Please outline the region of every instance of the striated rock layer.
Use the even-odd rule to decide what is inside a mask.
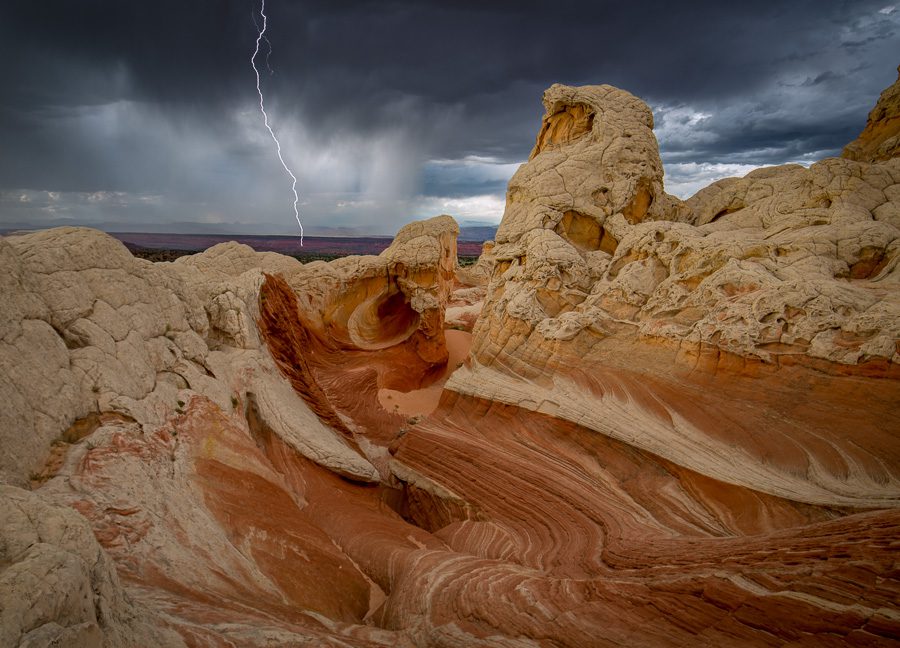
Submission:
[[[651,111],[637,97],[608,86],[554,86],[544,96],[546,111],[530,158],[511,179],[503,223],[473,269],[456,267],[457,224],[447,215],[407,225],[382,255],[307,264],[229,242],[169,264],[141,261],[103,233],[74,227],[0,238],[0,481],[0,644],[14,646],[596,646],[889,646],[900,640],[897,540],[900,535],[900,161],[891,155],[856,154],[811,165],[776,167],[717,182],[685,202],[665,194]],[[883,142],[894,90],[887,90],[860,140]]]
[[[721,481],[809,504],[863,508],[895,506],[900,500],[900,442],[896,422],[900,352],[900,202],[892,198],[900,184],[900,158],[874,164],[829,158],[806,169],[795,165],[757,170],[745,178],[721,180],[683,203],[663,193],[650,112],[638,99],[611,87],[567,88],[555,85],[545,94],[544,130],[574,105],[593,114],[589,129],[576,129],[556,140],[540,138],[531,160],[517,171],[510,183],[506,212],[492,252],[495,264],[481,316],[474,330],[472,362],[449,380],[448,389],[569,420]]]
[[[461,556],[452,562],[432,556],[422,574],[412,579],[412,593],[389,598],[389,620],[398,626],[411,614],[424,617],[418,639],[424,645],[466,645],[445,626],[450,618],[465,618],[465,633],[482,638],[501,629],[505,634],[567,646],[668,645],[824,645],[833,644],[886,645],[897,635],[895,559],[890,548],[900,519],[894,510],[844,516],[841,511],[805,505],[722,483],[581,427],[515,408],[465,397],[448,397],[439,413],[402,440],[395,457],[410,469],[436,480],[475,510],[465,515],[432,499],[419,502],[414,515]]]

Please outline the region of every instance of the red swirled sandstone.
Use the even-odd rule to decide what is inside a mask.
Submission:
[[[828,159],[806,169],[788,165],[718,182],[684,203],[665,194],[650,111],[639,99],[615,88],[553,86],[530,160],[513,176],[498,237],[472,271],[454,271],[456,224],[448,216],[408,225],[383,255],[309,264],[227,243],[169,265],[141,262],[99,231],[69,228],[0,239],[3,309],[0,313],[1,414],[0,479],[34,487],[33,494],[6,485],[0,493],[0,597],[4,642],[18,644],[217,646],[321,645],[326,646],[888,646],[900,637],[896,543],[900,534],[898,418],[898,163]],[[410,419],[381,405],[385,389],[409,392],[442,381],[451,374],[434,412]],[[472,352],[460,368],[446,368],[445,315],[452,326],[474,327]]]

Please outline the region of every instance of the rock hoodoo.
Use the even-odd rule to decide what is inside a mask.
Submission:
[[[628,93],[607,87],[569,88],[554,86],[545,94],[545,127],[568,105],[595,115],[590,133],[539,150],[511,179],[506,212],[492,252],[495,264],[482,314],[474,330],[473,365],[453,375],[449,389],[567,419],[724,481],[815,504],[868,507],[897,503],[900,462],[883,463],[885,443],[896,450],[881,425],[895,408],[900,330],[900,232],[893,192],[900,174],[896,158],[878,165],[830,158],[809,167],[789,166],[761,169],[742,179],[721,180],[683,203],[664,194],[648,108]],[[855,404],[861,389],[868,394],[864,412]],[[811,400],[817,406],[797,409],[796,403]]]

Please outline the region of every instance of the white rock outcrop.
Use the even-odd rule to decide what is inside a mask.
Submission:
[[[61,228],[0,239],[0,259],[9,271],[3,274],[0,296],[7,306],[0,317],[0,392],[8,405],[0,412],[0,476],[8,482],[24,486],[30,472],[38,470],[51,444],[75,421],[93,412],[117,412],[151,429],[164,423],[195,393],[207,396],[228,412],[233,406],[231,400],[247,392],[261,393],[261,415],[294,439],[295,448],[306,450],[314,461],[369,481],[378,477],[372,465],[322,425],[293,391],[277,399],[275,386],[283,382],[267,349],[261,345],[256,323],[258,292],[263,279],[261,265],[274,271],[301,265],[286,256],[256,253],[248,247],[232,243],[219,245],[185,262],[156,264],[133,257],[121,243],[105,234],[84,228]]]
[[[147,610],[134,604],[121,585],[113,563],[97,542],[87,520],[71,508],[49,504],[36,494],[10,486],[0,486],[0,595],[0,645],[35,648],[52,646],[117,648],[154,646],[175,648],[186,646],[178,634],[164,628],[162,620]]]

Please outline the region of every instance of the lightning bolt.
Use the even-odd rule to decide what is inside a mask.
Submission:
[[[264,40],[266,44],[267,48],[266,59],[266,66],[268,70],[270,75],[274,75],[274,70],[270,64],[270,58],[273,52],[273,47],[267,36],[262,36],[262,40]],[[255,9],[251,9],[251,18],[257,31],[261,30],[258,24],[255,13]]]
[[[300,229],[300,244],[303,245],[303,227],[299,215],[298,207],[299,197],[296,189],[297,181],[296,177],[283,158],[281,145],[272,128],[265,110],[259,70],[257,69],[255,60],[259,53],[261,40],[265,40],[269,43],[268,39],[265,35],[267,27],[267,17],[265,13],[265,0],[261,0],[260,15],[262,19],[262,27],[259,31],[255,44],[255,49],[250,61],[256,77],[256,87],[259,97],[259,106],[264,119],[265,126],[276,145],[278,159],[285,170],[292,180],[292,191],[294,196],[293,205],[294,214]],[[271,53],[271,44],[269,44],[269,53]]]

